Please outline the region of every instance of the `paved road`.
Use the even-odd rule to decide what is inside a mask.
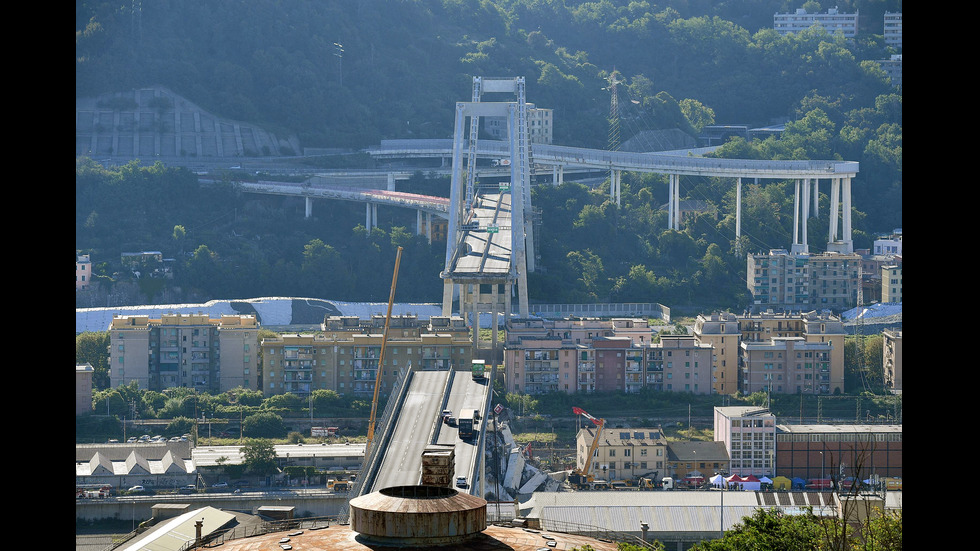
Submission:
[[[440,424],[438,429],[437,444],[455,445],[455,459],[456,469],[455,476],[465,476],[471,488],[476,482],[473,478],[473,470],[474,462],[479,462],[478,437],[462,440],[458,437],[458,427],[451,427],[445,424]],[[453,411],[454,415],[458,415],[462,409],[476,409],[482,411],[485,403],[487,388],[487,379],[480,381],[474,381],[469,372],[457,372],[452,385],[450,398],[447,407]],[[484,419],[481,419],[477,429],[482,431]]]
[[[420,484],[421,476],[421,460],[424,449],[430,442],[435,428],[439,420],[443,396],[449,375],[449,371],[416,371],[398,414],[392,437],[388,445],[371,492],[388,487]]]

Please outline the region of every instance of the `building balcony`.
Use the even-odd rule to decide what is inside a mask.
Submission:
[[[539,384],[556,383],[558,382],[558,378],[556,375],[555,377],[539,376],[526,375],[524,379],[525,385],[535,383]]]

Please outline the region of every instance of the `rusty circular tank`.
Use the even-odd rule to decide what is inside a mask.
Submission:
[[[486,501],[479,497],[459,492],[452,488],[433,486],[395,486],[355,498],[350,501],[350,528],[362,537],[381,543],[394,544],[402,546],[420,546],[453,544],[461,542],[487,529],[486,516]]]

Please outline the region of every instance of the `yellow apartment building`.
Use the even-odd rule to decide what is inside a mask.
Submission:
[[[327,317],[318,334],[285,334],[262,340],[261,346],[263,359],[262,388],[265,395],[290,393],[307,396],[312,390],[327,389],[342,393],[372,395],[381,369],[379,393],[388,394],[400,372],[408,368],[428,370],[469,369],[473,351],[469,331],[461,318],[433,317],[426,323],[413,316],[392,317],[385,346],[384,366],[380,364],[385,318],[377,315],[368,321],[354,317]]]

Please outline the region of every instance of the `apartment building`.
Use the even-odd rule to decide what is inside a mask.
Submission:
[[[509,348],[505,345],[504,355],[505,373],[505,383],[507,390],[518,393],[531,394],[546,393],[561,390],[568,392],[575,388],[575,379],[573,375],[576,371],[579,347],[556,336],[543,336],[535,337],[529,336],[521,339],[519,348]]]
[[[776,465],[776,450],[775,439],[776,429],[775,416],[766,408],[746,406],[731,406],[729,407],[715,407],[713,425],[715,441],[723,443],[729,457],[729,473],[741,476],[756,475],[774,476]]]
[[[893,54],[887,59],[877,60],[877,62],[885,72],[892,85],[899,88],[903,86],[903,63],[902,54]]]
[[[553,109],[538,108],[532,103],[527,103],[528,138],[531,143],[548,144],[553,143]],[[507,140],[509,136],[508,121],[506,117],[483,117],[480,129],[488,134],[492,139],[501,140]]]
[[[752,311],[771,310],[804,311],[814,309],[827,309],[840,312],[856,306],[858,293],[861,283],[861,255],[830,252],[815,254],[796,252],[791,253],[784,249],[773,249],[768,253],[747,255],[747,286],[752,296]]]
[[[886,11],[884,15],[884,23],[883,32],[886,45],[901,50],[902,46],[902,12],[895,13]]]
[[[721,394],[731,394],[738,390],[739,373],[738,369],[739,345],[741,338],[740,324],[738,319],[733,313],[713,313],[709,315],[698,315],[695,322],[693,335],[699,343],[708,345],[712,347],[711,368],[711,377],[714,393]]]
[[[647,365],[663,365],[663,391],[689,392],[696,394],[711,394],[713,389],[712,372],[713,347],[709,344],[699,342],[694,336],[662,335],[659,343],[650,345],[644,348],[648,358]],[[656,375],[658,371],[654,369],[647,375]]]
[[[873,245],[873,254],[878,255],[896,255],[901,256],[903,253],[903,246],[902,233],[901,229],[897,229],[890,235],[880,237],[874,240]]]
[[[631,480],[643,476],[657,479],[665,473],[668,443],[661,428],[638,428],[632,429],[604,428],[600,434],[597,446],[593,454],[591,470],[596,479],[614,480],[625,479]],[[583,469],[588,458],[588,452],[596,436],[597,426],[579,429],[576,439],[576,464],[578,469]]]
[[[91,272],[92,266],[90,258],[90,255],[76,255],[76,291],[87,289],[91,281]]]
[[[768,342],[743,342],[740,365],[742,372],[742,393],[747,394],[758,392],[805,394],[827,394],[833,392],[830,369],[830,356],[832,348],[830,343],[808,343],[801,337],[774,337]]]
[[[76,416],[91,412],[93,407],[92,401],[93,393],[93,386],[94,368],[90,363],[76,364],[76,399],[75,406]]]
[[[816,309],[828,309],[838,312],[857,306],[857,296],[861,283],[861,256],[856,254],[825,253],[814,255],[809,255],[809,266],[810,270],[809,289],[810,307]]]
[[[746,394],[761,390],[778,393],[794,393],[800,391],[820,393],[832,392],[836,388],[843,390],[843,355],[845,332],[841,319],[826,312],[791,313],[767,311],[739,316],[729,313],[699,315],[695,323],[694,336],[702,345],[710,345],[712,352],[712,379],[715,393],[730,394],[737,391]],[[787,362],[787,354],[794,355],[801,353],[800,372],[795,371],[796,362]],[[823,381],[818,386],[811,383],[816,380]],[[794,383],[798,378],[800,389]],[[809,371],[802,370],[808,365]]]
[[[630,379],[634,382],[628,387],[633,391],[638,390],[641,380],[639,372],[643,354],[635,349],[641,345],[650,343],[654,332],[645,319],[616,318],[609,320],[593,318],[570,318],[553,320],[515,318],[507,322],[506,341],[504,345],[504,378],[507,391],[532,394],[559,391],[570,393],[627,388],[626,382],[627,355],[629,359]]]
[[[883,366],[885,386],[893,393],[902,393],[902,330],[885,330],[883,333]]]
[[[504,384],[508,392],[535,394],[559,391],[567,393],[616,391],[634,393],[644,389],[701,394],[767,391],[775,393],[830,393],[837,389],[843,390],[843,354],[845,333],[841,319],[826,312],[790,313],[767,312],[737,316],[728,312],[697,316],[693,335],[660,335],[659,342],[653,342],[653,331],[644,320],[577,320],[512,320],[508,325],[504,354]]]
[[[840,12],[836,7],[828,9],[827,13],[809,13],[801,7],[792,13],[778,13],[774,15],[774,29],[782,35],[801,32],[816,25],[824,28],[829,33],[841,32],[847,38],[853,38],[857,35],[858,25],[858,13],[849,14]]]
[[[901,266],[902,258],[900,254],[891,253],[873,254],[867,249],[855,251],[862,256],[862,291],[865,304],[881,301],[883,288],[882,283],[882,267],[894,265]],[[876,242],[875,250],[880,250]]]
[[[265,395],[290,393],[308,396],[313,390],[326,389],[342,393],[372,395],[381,369],[379,392],[386,394],[393,386],[399,372],[408,368],[433,370],[468,369],[472,358],[472,343],[465,322],[459,317],[433,317],[426,322],[413,315],[393,317],[390,322],[385,351],[384,365],[380,365],[385,321],[383,315],[367,319],[344,316],[327,317],[321,327],[322,332],[317,334],[286,334],[261,340],[263,363],[262,389]]]
[[[252,315],[224,315],[214,319],[205,314],[163,314],[159,319],[144,315],[114,316],[108,330],[110,335],[110,385],[116,387],[136,382],[141,389],[160,391],[174,387],[186,387],[215,394],[239,387],[258,390],[258,321]]]
[[[881,266],[881,303],[902,303],[902,267],[898,265]]]

